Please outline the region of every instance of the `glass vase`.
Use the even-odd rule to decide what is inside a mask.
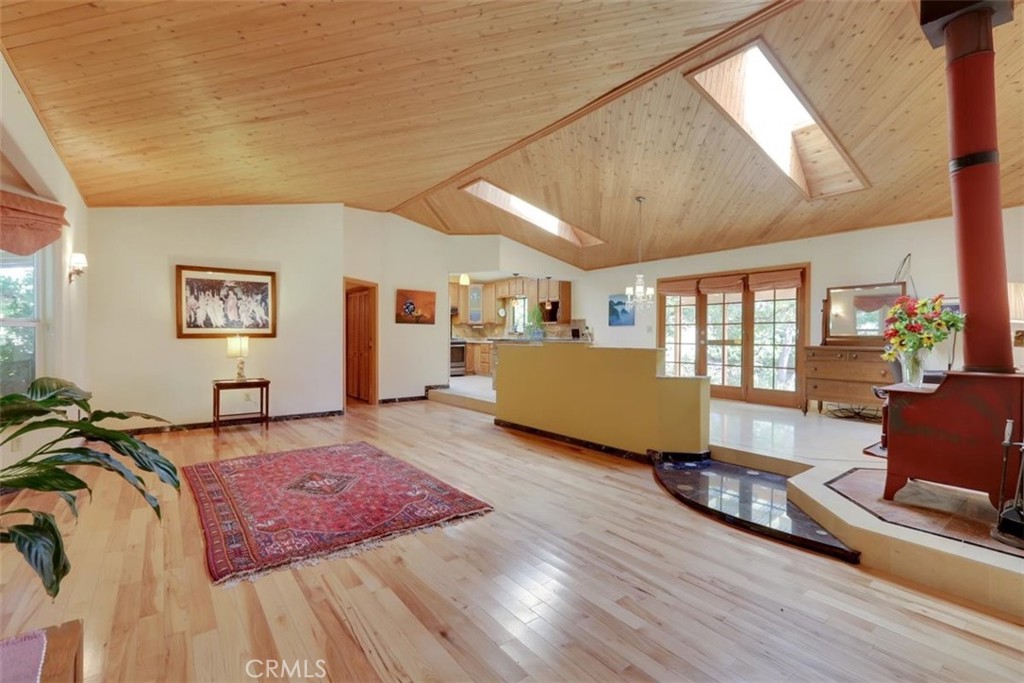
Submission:
[[[929,351],[922,348],[916,350],[899,353],[898,358],[901,367],[903,383],[915,387],[921,387],[924,383],[924,370],[925,360]]]

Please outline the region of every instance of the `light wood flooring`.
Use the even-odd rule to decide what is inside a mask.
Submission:
[[[131,488],[112,476],[98,477],[92,501],[83,501],[80,522],[65,524],[73,568],[57,600],[50,601],[8,545],[1,554],[2,636],[80,618],[85,624],[85,674],[88,682],[247,681],[247,660],[305,661],[312,674],[321,659],[329,681],[614,681],[1024,681],[1024,629],[944,598],[895,583],[869,571],[734,530],[680,505],[657,486],[650,467],[499,429],[488,415],[426,401],[374,407],[354,407],[343,417],[273,423],[267,433],[254,426],[154,435],[145,437],[179,464],[363,439],[494,505],[495,510],[484,517],[394,540],[357,556],[272,575],[231,588],[213,587],[206,574],[203,543],[191,492],[161,492],[165,518],[160,524]]]

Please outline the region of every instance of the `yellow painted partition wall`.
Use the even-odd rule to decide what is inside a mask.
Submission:
[[[694,453],[707,450],[709,442],[709,383],[706,377],[688,378],[658,376],[662,351],[654,349],[608,348],[569,343],[499,345],[496,384],[497,396],[496,419],[641,454],[649,450]]]

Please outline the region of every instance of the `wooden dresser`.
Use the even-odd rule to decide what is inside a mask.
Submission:
[[[802,411],[806,414],[810,401],[819,401],[819,413],[822,401],[862,406],[881,406],[884,401],[874,396],[872,386],[883,386],[893,383],[893,376],[888,362],[881,359],[882,348],[867,346],[830,346],[809,346],[804,348],[805,372],[805,398]]]

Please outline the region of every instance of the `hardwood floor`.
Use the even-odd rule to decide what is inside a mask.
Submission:
[[[767,681],[987,681],[1024,679],[1024,629],[947,600],[897,584],[861,569],[734,530],[680,505],[660,489],[646,466],[499,429],[483,414],[426,401],[354,409],[342,417],[274,423],[266,433],[256,426],[224,428],[216,439],[209,430],[146,436],[178,464],[362,439],[495,506],[485,517],[396,539],[360,555],[269,576],[231,588],[212,587],[206,573],[203,543],[191,492],[161,492],[165,518],[160,524],[132,489],[113,476],[96,477],[92,501],[84,500],[78,526],[65,519],[72,570],[58,598],[51,602],[9,545],[0,554],[3,636],[79,618],[85,622],[85,679],[92,682],[251,681],[245,670],[249,660],[284,660],[307,668],[289,680],[317,680],[317,659],[331,681],[552,681],[556,680]],[[264,663],[249,664],[251,672],[262,673]]]

